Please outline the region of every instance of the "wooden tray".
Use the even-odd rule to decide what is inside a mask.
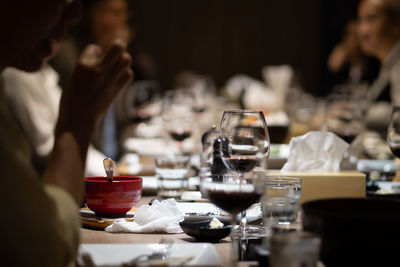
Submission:
[[[124,217],[112,218],[106,218],[96,217],[95,213],[88,208],[86,207],[80,209],[80,217],[83,227],[89,228],[91,229],[104,230],[105,228],[113,223],[115,219],[119,219],[123,218],[127,221],[131,222],[133,221],[134,213],[136,210],[136,208],[131,209]]]

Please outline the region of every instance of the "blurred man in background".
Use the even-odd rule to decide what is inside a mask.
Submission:
[[[367,113],[367,126],[380,132],[385,136],[391,112],[392,105],[400,105],[400,8],[400,0],[361,0],[358,11],[359,21],[359,34],[361,49],[368,55],[376,57],[381,62],[381,69],[378,77],[371,86],[368,93],[368,99],[371,104]]]

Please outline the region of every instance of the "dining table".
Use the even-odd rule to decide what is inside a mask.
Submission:
[[[81,240],[81,244],[154,244],[159,242],[163,238],[173,239],[175,244],[189,244],[195,242],[195,239],[183,233],[176,234],[156,233],[109,233],[104,230],[92,229],[82,226],[80,232]],[[211,243],[215,248],[223,266],[233,266],[234,263],[241,267],[258,266],[258,262],[254,261],[246,261],[232,262],[232,245],[230,237],[226,237],[217,243]],[[148,204],[156,196],[143,196],[136,205],[136,208],[142,205]]]

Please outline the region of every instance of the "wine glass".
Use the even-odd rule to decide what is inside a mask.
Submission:
[[[329,106],[326,119],[326,124],[327,130],[333,132],[349,144],[352,144],[356,138],[362,131],[364,127],[362,109],[359,102],[355,101],[351,99],[334,99]]]
[[[167,92],[163,102],[163,117],[166,130],[172,139],[176,141],[181,154],[183,153],[183,141],[191,136],[192,132],[193,122],[194,118],[194,114],[192,109],[193,105],[193,95],[186,90],[182,89],[178,89]]]
[[[200,190],[204,198],[207,198],[219,208],[227,212],[231,215],[231,222],[232,228],[231,232],[232,244],[232,260],[236,261],[243,258],[243,251],[241,251],[237,243],[242,238],[241,232],[234,231],[236,225],[238,225],[238,214],[247,209],[255,202],[259,201],[263,192],[263,181],[260,176],[254,175],[243,181],[238,180],[236,175],[228,174],[223,175],[223,180],[218,179],[214,179],[213,175],[201,176]]]
[[[387,134],[387,141],[392,152],[397,158],[400,158],[400,106],[394,106],[392,112]]]
[[[356,138],[361,134],[364,129],[364,121],[363,110],[360,102],[357,101],[350,97],[344,96],[338,96],[330,103],[326,116],[326,126],[327,130],[334,133],[350,145],[349,147],[344,153],[341,163],[341,169],[355,169],[361,150],[361,138]]]
[[[267,125],[263,114],[261,111],[239,110],[230,110],[228,111],[224,111],[220,127],[220,134],[223,141],[221,149],[221,158],[228,169],[238,174],[238,179],[239,189],[240,191],[240,186],[254,182],[250,179],[245,179],[245,174],[251,172],[257,165],[262,165],[269,155],[270,147],[270,143]],[[240,230],[244,236],[249,231],[249,227],[247,225],[245,209],[242,212],[242,219],[240,225]]]

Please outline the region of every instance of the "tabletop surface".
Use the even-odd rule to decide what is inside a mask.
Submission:
[[[183,233],[181,234],[148,234],[126,233],[108,233],[102,230],[96,230],[81,228],[81,243],[84,244],[103,243],[104,244],[117,243],[121,244],[158,243],[162,237],[173,238],[176,243],[190,243],[195,242],[193,238]],[[218,243],[214,243],[216,250],[222,262],[222,266],[232,266],[231,257],[231,245],[230,238],[228,237]],[[146,204],[154,197],[143,197],[136,206],[137,207],[144,204]],[[239,262],[238,266],[256,266],[259,264],[256,262]]]

